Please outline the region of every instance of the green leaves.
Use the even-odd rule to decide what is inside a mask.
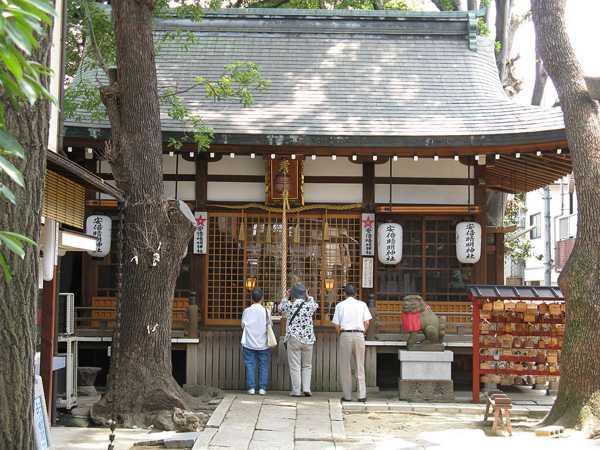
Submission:
[[[27,59],[38,46],[38,38],[45,36],[43,24],[51,25],[54,11],[50,3],[43,0],[2,0],[0,4],[0,89],[7,94],[14,107],[18,109],[20,99],[32,105],[41,97],[47,98],[58,106],[57,102],[43,85],[39,76],[51,75],[51,70],[34,61]],[[6,130],[4,122],[4,109],[0,104],[0,177],[6,175],[22,189],[25,185],[23,176],[14,164],[7,157],[25,158],[25,153],[22,147]],[[25,256],[24,243],[30,243],[36,245],[34,241],[20,234],[7,231],[0,231],[0,264],[8,281],[12,282],[12,272],[4,248],[22,258]],[[16,196],[6,184],[0,182],[0,196],[5,196],[11,203],[16,204]]]
[[[233,64],[225,66],[225,70],[221,75],[220,81],[214,82],[210,82],[202,77],[197,77],[195,81],[205,84],[206,92],[207,97],[212,98],[216,101],[220,101],[235,97],[246,107],[254,104],[254,100],[250,91],[262,92],[269,88],[271,81],[260,76],[260,71],[261,67],[251,62],[237,62]]]
[[[0,242],[8,247],[9,250],[16,254],[22,259],[25,257],[24,242],[37,245],[34,241],[21,234],[3,231],[0,231]],[[8,282],[12,282],[12,272],[8,261],[1,247],[0,249],[0,265],[3,269]]]

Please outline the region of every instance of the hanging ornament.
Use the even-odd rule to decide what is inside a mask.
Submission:
[[[481,240],[482,236],[480,224],[475,222],[460,222],[456,228],[456,249],[457,259],[462,263],[474,263],[479,262],[481,250]]]
[[[245,228],[244,217],[242,214],[241,222],[239,228],[238,241],[241,242],[245,241]]]
[[[297,222],[294,231],[294,242],[295,244],[299,244],[300,243],[301,235],[300,223],[299,212],[297,215]]]
[[[91,215],[86,220],[86,234],[97,237],[96,250],[87,252],[93,257],[104,257],[110,252],[111,242],[112,221],[110,217],[105,215]]]
[[[325,241],[329,241],[330,237],[329,226],[327,216],[327,210],[326,208],[325,216],[325,220],[323,230],[323,240]]]
[[[378,226],[377,233],[378,260],[383,264],[388,265],[396,265],[402,260],[402,249],[403,231],[401,225],[394,223],[383,223]]]
[[[268,221],[266,225],[266,229],[264,237],[264,242],[267,243],[271,243],[271,228],[270,213],[269,211],[268,220]]]

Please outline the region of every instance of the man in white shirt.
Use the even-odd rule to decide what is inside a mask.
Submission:
[[[356,363],[357,393],[359,401],[363,402],[367,401],[364,364],[365,358],[365,336],[372,316],[367,306],[364,302],[354,298],[357,292],[356,286],[349,284],[344,289],[346,299],[336,305],[333,319],[332,321],[339,337],[338,353],[339,357],[339,377],[343,393],[342,401],[352,401],[352,385],[351,360],[354,355]]]
[[[243,358],[246,368],[246,381],[248,389],[248,394],[254,395],[256,391],[256,379],[255,375],[257,362],[258,364],[258,386],[260,395],[266,395],[266,390],[268,378],[269,360],[269,352],[267,332],[267,323],[273,324],[269,312],[262,304],[264,298],[262,289],[258,288],[253,288],[251,295],[253,304],[244,310],[241,324],[243,331],[241,342],[243,349]]]

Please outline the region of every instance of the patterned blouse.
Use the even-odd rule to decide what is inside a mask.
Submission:
[[[319,306],[314,300],[313,296],[309,296],[307,301],[300,299],[295,300],[292,304],[288,298],[283,298],[279,306],[279,311],[286,316],[287,320],[286,328],[285,343],[292,336],[304,344],[313,344],[316,340],[314,332],[312,316]],[[290,319],[301,305],[302,308],[296,315],[290,326]]]

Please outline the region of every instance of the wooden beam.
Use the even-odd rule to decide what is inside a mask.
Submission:
[[[392,214],[445,214],[468,215],[480,214],[484,209],[480,206],[470,206],[470,210],[468,206],[438,206],[416,205],[414,206],[392,206],[390,211],[390,206],[379,206],[375,208],[376,213],[381,214],[391,213]]]

